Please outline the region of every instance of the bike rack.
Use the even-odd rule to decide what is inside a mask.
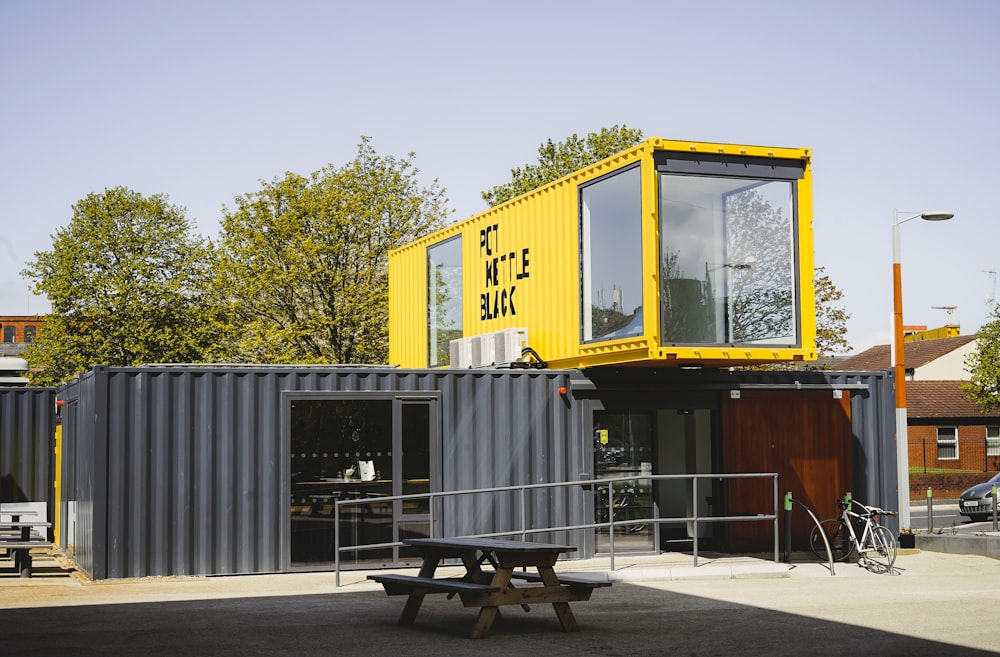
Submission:
[[[788,562],[791,563],[791,517],[792,503],[796,504],[808,513],[819,530],[819,533],[822,537],[828,556],[830,572],[831,576],[835,576],[835,569],[834,560],[829,542],[822,528],[821,522],[811,510],[804,504],[793,498],[791,492],[787,492],[785,496],[785,502],[784,506],[785,516],[786,538],[786,553],[788,557]]]

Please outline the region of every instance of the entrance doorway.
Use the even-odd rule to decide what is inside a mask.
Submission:
[[[657,474],[672,475],[713,473],[713,448],[712,411],[705,407],[658,410],[657,450],[655,470]],[[699,518],[711,516],[716,506],[715,483],[702,479],[698,481],[698,493],[694,493],[691,480],[659,480],[656,487],[656,503],[662,517],[693,517],[696,511]],[[694,521],[660,525],[659,545],[665,552],[690,549],[694,535]],[[698,523],[698,540],[713,537],[713,523]]]
[[[336,544],[342,547],[395,543],[403,538],[430,536],[428,500],[408,502],[379,500],[388,496],[431,492],[440,478],[435,453],[439,431],[437,396],[401,397],[384,393],[342,395],[323,393],[298,395],[289,400],[290,560],[292,567],[314,567],[334,564]],[[406,548],[390,547],[341,553],[341,566],[348,567],[352,564],[407,564]],[[336,522],[335,505],[338,500],[364,500],[363,504],[341,507],[340,523]]]
[[[642,475],[678,475],[711,473],[718,458],[715,425],[716,411],[706,403],[684,408],[652,408],[647,410],[595,409],[592,414],[594,470],[597,479],[628,478],[595,488],[594,505],[596,523],[607,522],[611,506],[616,521],[646,518],[688,518],[696,514],[702,518],[720,512],[722,506],[718,482],[699,480],[697,495],[693,490],[690,480],[653,480]],[[680,521],[673,523],[636,523],[615,528],[615,551],[653,552],[658,550],[671,551],[691,549],[695,523],[689,521]],[[597,528],[595,540],[597,553],[605,553],[611,548],[608,528]],[[714,526],[710,523],[698,523],[699,541],[715,537]]]

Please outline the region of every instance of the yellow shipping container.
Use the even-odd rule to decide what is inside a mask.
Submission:
[[[810,150],[672,141],[655,138],[390,253],[390,362],[405,367],[474,367],[537,359],[557,368],[616,364],[721,367],[815,359]]]

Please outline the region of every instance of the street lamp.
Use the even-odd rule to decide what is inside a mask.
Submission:
[[[929,221],[944,221],[953,218],[954,213],[938,211],[934,212],[915,213],[900,220],[899,210],[894,210],[893,227],[893,287],[894,303],[893,364],[895,375],[896,426],[897,473],[898,487],[898,516],[900,529],[910,529],[908,457],[907,414],[905,372],[905,360],[901,279],[899,226],[917,217]]]

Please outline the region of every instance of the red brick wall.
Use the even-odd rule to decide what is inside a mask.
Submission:
[[[915,474],[911,472],[909,476],[911,502],[922,502],[926,500],[927,487],[931,487],[934,500],[956,499],[962,491],[974,485],[985,481],[998,472],[994,470],[989,472],[975,473]]]
[[[4,339],[4,331],[2,327],[6,327],[11,326],[15,327],[15,343],[21,343],[25,342],[24,335],[25,326],[34,326],[36,330],[35,340],[37,341],[41,339],[44,320],[42,317],[32,316],[0,316],[0,340]]]
[[[966,425],[958,425],[958,459],[937,459],[937,426],[908,425],[909,466],[911,470],[932,472],[940,469],[983,472],[1000,470],[1000,456],[986,456],[986,425],[1000,426],[1000,418],[992,418],[982,424]],[[941,426],[956,426],[953,421],[941,420]]]

